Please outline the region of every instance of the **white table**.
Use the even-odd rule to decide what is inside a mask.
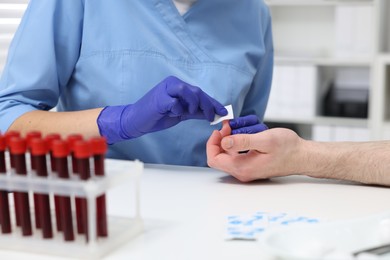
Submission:
[[[258,242],[242,241],[225,241],[226,219],[227,215],[253,213],[258,211],[298,213],[302,215],[328,220],[340,220],[377,214],[390,210],[390,188],[369,186],[346,182],[327,180],[321,180],[298,176],[285,177],[245,184],[240,183],[231,177],[221,172],[206,168],[168,166],[154,165],[146,165],[141,186],[141,210],[145,225],[145,232],[110,254],[104,259],[135,259],[139,260],[176,259],[224,259],[274,259],[266,254]],[[129,209],[132,205],[127,205],[126,196],[130,191],[124,187],[109,196],[109,212],[117,214],[124,214],[133,213]],[[14,259],[18,258],[41,259],[54,259],[50,256],[35,255],[18,252],[0,251],[0,259]]]

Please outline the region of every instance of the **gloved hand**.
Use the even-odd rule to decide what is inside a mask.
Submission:
[[[261,132],[268,129],[268,128],[265,124],[261,123],[259,123],[258,117],[255,115],[247,115],[249,116],[240,117],[229,121],[229,124],[232,130],[231,133],[232,135],[239,134],[251,134]]]
[[[98,127],[101,135],[106,137],[108,143],[112,144],[119,141],[135,138],[151,132],[159,131],[173,126],[184,120],[193,119],[205,119],[211,122],[216,114],[224,117],[228,113],[224,106],[209,96],[199,88],[188,84],[175,77],[171,76],[165,79],[143,96],[140,100],[133,104],[118,106],[107,106],[101,112],[97,120]]]

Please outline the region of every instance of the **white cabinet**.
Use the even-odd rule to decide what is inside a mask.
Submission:
[[[272,90],[265,117],[265,122],[275,126],[283,126],[287,123],[292,124],[294,129],[306,129],[301,135],[307,138],[323,141],[340,141],[344,140],[355,141],[382,139],[390,135],[390,109],[388,109],[390,102],[390,68],[390,48],[390,0],[265,0],[270,8],[272,17],[275,53],[275,71]],[[359,98],[367,101],[368,105],[365,110],[361,104],[353,109],[359,113],[349,113],[347,106],[333,107],[324,101],[334,92],[341,93],[346,90],[350,93],[348,98]],[[341,113],[336,116],[329,112],[336,107]],[[284,104],[289,104],[289,109],[284,109]],[[299,95],[303,89],[306,96]]]

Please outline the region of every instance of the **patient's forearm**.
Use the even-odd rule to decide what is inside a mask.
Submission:
[[[76,133],[80,133],[86,138],[100,135],[96,120],[102,108],[71,112],[58,112],[38,111],[34,111],[26,113],[15,120],[8,130],[13,130],[18,131],[23,135],[30,131],[36,130],[41,132],[44,136],[51,133],[58,133],[64,137],[70,134]]]
[[[316,142],[306,141],[304,145],[305,153],[307,165],[304,169],[309,176],[321,178],[332,178],[356,181],[369,184],[378,184],[390,186],[390,141],[372,142]]]

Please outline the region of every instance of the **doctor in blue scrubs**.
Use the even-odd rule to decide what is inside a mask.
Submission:
[[[86,138],[97,135],[105,136],[110,146],[109,157],[124,159],[139,159],[147,163],[206,166],[206,141],[216,127],[209,126],[215,115],[224,116],[227,112],[224,106],[232,103],[236,118],[230,122],[233,133],[254,133],[265,129],[261,123],[268,99],[272,76],[273,52],[270,13],[262,0],[36,0],[31,0],[11,45],[5,67],[0,82],[0,131],[16,130],[24,134],[29,131],[38,130],[44,134],[58,132],[64,137],[75,132],[82,133]]]

